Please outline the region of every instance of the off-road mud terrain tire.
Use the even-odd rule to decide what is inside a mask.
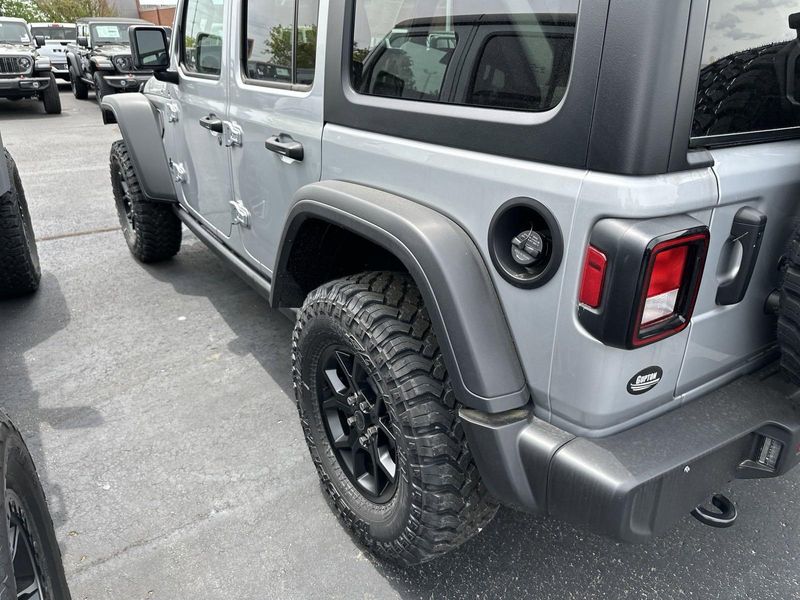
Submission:
[[[41,276],[40,264],[28,206],[17,168],[8,151],[0,150],[4,152],[12,187],[7,193],[0,195],[0,298],[9,298],[31,293],[38,288]]]
[[[432,560],[462,544],[489,523],[498,508],[480,478],[465,437],[454,396],[437,341],[417,287],[407,274],[373,271],[324,284],[308,296],[297,320],[293,335],[293,377],[301,422],[311,456],[330,504],[342,523],[358,540],[379,557],[405,566]],[[343,469],[327,431],[331,429],[323,414],[320,385],[325,389],[322,358],[331,346],[349,348],[370,378],[375,397],[383,400],[396,442],[396,485],[390,499],[378,504],[363,494]]]
[[[88,97],[88,93],[89,87],[81,78],[78,72],[77,72],[72,68],[70,68],[70,82],[72,91],[75,98],[81,100],[86,100]]]
[[[155,263],[170,259],[180,251],[182,237],[182,225],[169,203],[149,202],[143,194],[127,148],[123,140],[118,140],[112,146],[110,157],[110,170],[113,193],[122,230],[131,253],[142,263]]]
[[[0,599],[15,599],[22,590],[17,589],[15,578],[19,578],[22,586],[35,585],[30,578],[22,576],[21,567],[35,565],[41,593],[37,596],[45,600],[70,600],[70,594],[66,581],[59,548],[43,490],[31,456],[20,434],[5,414],[0,410],[0,495]],[[17,555],[12,556],[9,532],[13,530]],[[23,555],[19,553],[31,550]]]
[[[701,70],[693,131],[694,137],[773,129],[786,126],[786,112],[782,109],[780,87],[774,62],[777,54],[785,47],[786,43],[775,43],[732,54],[709,64]]]
[[[60,114],[62,110],[59,89],[55,77],[51,72],[50,77],[50,82],[47,88],[42,93],[42,98],[44,109],[47,114]]]

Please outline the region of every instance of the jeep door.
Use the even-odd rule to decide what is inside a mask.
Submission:
[[[232,146],[231,153],[235,200],[242,216],[240,230],[246,252],[270,276],[289,206],[296,191],[304,185],[320,180],[321,158],[323,69],[315,70],[318,54],[324,46],[324,27],[319,29],[319,0],[243,0],[238,13],[233,18],[237,24],[234,29],[243,33],[243,37],[236,46],[230,68],[231,88],[229,116],[232,127],[241,129],[241,146]]]
[[[177,43],[179,84],[171,86],[170,118],[176,119],[168,126],[173,127],[172,147],[167,149],[172,171],[176,179],[179,196],[186,207],[213,228],[219,236],[229,237],[231,229],[231,211],[230,202],[233,198],[230,169],[229,151],[224,138],[223,125],[226,115],[228,95],[227,53],[223,51],[229,31],[227,15],[223,0],[184,0],[181,9]]]

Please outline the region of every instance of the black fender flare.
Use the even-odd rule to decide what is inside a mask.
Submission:
[[[74,68],[75,72],[79,74],[79,76],[82,75],[78,59],[74,52],[67,52],[67,59],[70,66]]]
[[[109,95],[103,98],[101,106],[104,124],[118,123],[144,194],[149,200],[176,203],[177,198],[162,140],[162,125],[156,109],[143,93],[128,93]]]
[[[517,352],[504,314],[485,262],[474,242],[460,226],[439,212],[413,201],[376,189],[340,181],[327,181],[304,186],[296,194],[284,230],[272,283],[271,304],[277,308],[290,308],[283,299],[295,284],[288,273],[287,266],[293,243],[303,223],[309,219],[327,221],[363,237],[390,252],[404,265],[417,284],[430,315],[456,395],[460,403],[470,408],[493,413],[508,411],[529,404],[530,396]]]

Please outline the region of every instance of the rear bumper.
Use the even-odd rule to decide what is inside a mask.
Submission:
[[[788,395],[796,391],[785,383],[780,375],[763,372],[740,379],[687,405],[621,433],[600,439],[579,438],[537,419],[524,410],[495,415],[464,409],[460,410],[467,436],[483,480],[491,492],[503,503],[566,520],[623,541],[641,542],[661,533],[732,479],[775,477],[785,473],[800,461],[800,405]],[[783,443],[777,466],[770,470],[754,462],[765,435]]]
[[[103,78],[110,86],[119,91],[139,91],[141,88],[152,76],[151,74],[132,74],[128,75],[111,75],[103,76]]]
[[[4,78],[0,79],[0,97],[32,95],[47,88],[50,83],[50,77],[30,77],[26,76],[24,77]]]

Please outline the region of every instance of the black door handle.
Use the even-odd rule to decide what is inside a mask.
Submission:
[[[204,128],[212,132],[217,133],[223,133],[223,121],[219,118],[214,115],[209,115],[204,117],[199,120],[200,125]]]
[[[744,207],[738,211],[734,219],[728,243],[740,243],[742,247],[742,256],[738,272],[733,279],[719,286],[716,297],[716,304],[721,305],[733,305],[742,301],[749,285],[755,268],[767,222],[767,216],[752,207]]]
[[[301,162],[304,158],[304,148],[302,144],[294,140],[289,136],[285,134],[280,134],[266,140],[265,144],[265,148],[282,156]]]

